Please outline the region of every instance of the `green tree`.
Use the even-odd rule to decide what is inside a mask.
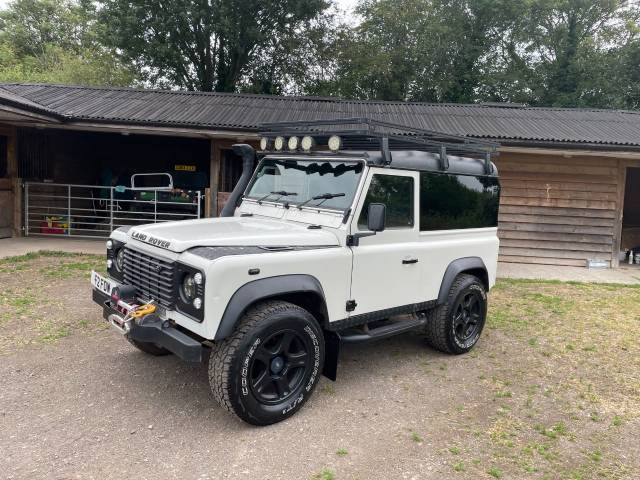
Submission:
[[[220,0],[216,1],[196,0],[101,0],[101,16],[103,23],[109,27],[105,31],[105,39],[108,44],[121,50],[126,57],[137,64],[150,83],[161,86],[176,86],[192,90],[213,91],[235,91],[241,88],[279,93],[287,85],[280,74],[287,63],[297,61],[296,54],[310,44],[307,40],[317,27],[323,24],[322,17],[329,4],[324,0]]]
[[[84,0],[78,3],[70,0],[61,1],[47,0],[15,0],[4,10],[0,10],[0,82],[26,82],[59,83],[89,85],[130,85],[135,81],[135,75],[131,68],[122,64],[114,50],[103,47],[97,40],[99,26],[95,20],[96,12],[92,3]]]
[[[308,93],[367,99],[454,102],[496,101],[542,105],[635,108],[639,105],[640,87],[640,45],[638,21],[640,10],[638,1],[605,0],[361,0],[356,10],[363,20],[356,28],[341,30],[323,63],[331,66],[322,78],[311,78],[304,87]]]
[[[522,9],[522,2],[513,0],[362,0],[356,10],[363,20],[355,29],[341,32],[334,47],[335,69],[329,78],[311,85],[309,90],[319,93],[336,93],[342,96],[369,99],[468,102],[476,99],[478,87],[482,84],[485,67],[494,54],[496,45]]]
[[[634,105],[627,93],[638,88],[638,79],[633,76],[640,66],[634,54],[633,45],[637,45],[639,11],[637,2],[629,2],[621,0],[530,0],[511,34],[500,46],[501,68],[487,77],[486,84],[492,85],[497,96],[538,105],[573,106],[628,107]]]

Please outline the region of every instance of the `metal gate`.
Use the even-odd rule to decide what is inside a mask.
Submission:
[[[176,193],[161,191],[142,191],[119,187],[107,187],[90,185],[25,182],[24,187],[24,236],[37,235],[66,236],[92,238],[106,238],[117,227],[161,222],[201,218],[202,193],[198,191],[192,191]]]

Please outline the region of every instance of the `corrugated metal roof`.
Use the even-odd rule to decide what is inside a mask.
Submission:
[[[537,108],[508,104],[438,104],[347,100],[313,97],[283,97],[264,95],[89,87],[31,84],[0,84],[0,102],[68,121],[83,121],[256,131],[263,122],[329,119],[351,117],[365,117],[441,132],[525,143],[536,142],[554,142],[630,146],[640,146],[640,113],[631,111],[594,109]]]

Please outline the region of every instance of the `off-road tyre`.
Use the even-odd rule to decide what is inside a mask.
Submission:
[[[427,311],[427,322],[425,328],[426,339],[430,346],[442,352],[453,354],[460,354],[468,352],[477,342],[486,322],[487,304],[487,297],[486,290],[483,284],[477,277],[467,274],[460,274],[455,279],[450,289],[445,303]],[[461,321],[456,319],[457,310],[463,300],[468,297],[473,297],[479,304],[472,310],[478,314],[477,323],[467,338],[459,334]]]
[[[267,301],[251,308],[245,313],[232,334],[213,348],[209,361],[209,381],[214,397],[220,405],[246,422],[255,425],[268,425],[284,420],[298,411],[311,395],[316,386],[323,368],[324,356],[324,338],[319,325],[313,316],[303,308],[285,301]],[[272,354],[291,337],[287,352]],[[292,366],[303,361],[305,366]],[[280,362],[285,365],[279,371]]]
[[[153,343],[145,342],[140,342],[133,339],[128,335],[125,335],[128,342],[141,351],[148,354],[155,356],[164,356],[172,353],[168,350]]]

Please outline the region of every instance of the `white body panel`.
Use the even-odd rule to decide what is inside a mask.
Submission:
[[[498,248],[497,228],[488,228],[419,232],[419,173],[392,169],[365,167],[349,214],[345,219],[344,212],[319,208],[285,208],[282,203],[264,201],[244,200],[233,217],[185,221],[134,227],[127,233],[117,230],[111,235],[114,239],[127,243],[128,247],[159,257],[182,263],[201,270],[205,276],[204,320],[200,322],[177,311],[168,311],[166,316],[185,328],[206,339],[213,339],[229,302],[236,291],[244,285],[255,280],[294,274],[311,275],[322,285],[330,322],[335,322],[356,315],[430,301],[437,298],[445,271],[452,261],[466,257],[481,257],[488,272],[490,287],[495,283]],[[372,175],[377,173],[414,177],[414,205],[415,219],[413,228],[387,229],[372,236],[361,238],[358,246],[347,247],[348,236],[358,231],[357,222]],[[262,247],[285,246],[309,247],[298,250],[224,256],[211,260],[195,254],[190,249],[204,246],[258,246]],[[348,313],[345,303],[353,299],[358,303],[354,311]],[[259,275],[248,275],[248,269],[260,269]],[[403,260],[417,259],[417,263],[403,264]],[[308,229],[311,224],[320,228]]]

